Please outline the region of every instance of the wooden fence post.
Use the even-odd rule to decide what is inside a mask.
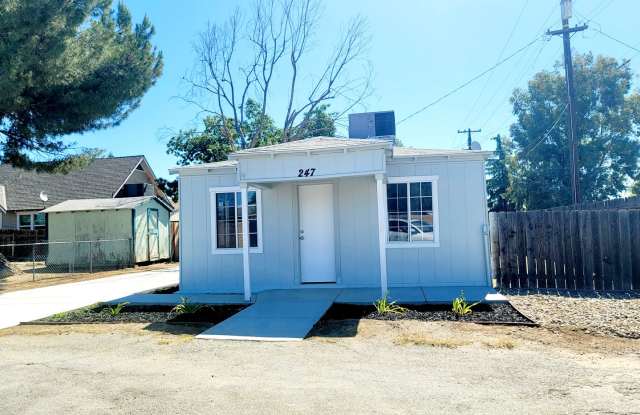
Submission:
[[[632,256],[631,235],[630,216],[628,210],[619,210],[619,226],[618,230],[619,240],[619,252],[618,252],[620,268],[620,284],[616,289],[629,290],[632,288]]]

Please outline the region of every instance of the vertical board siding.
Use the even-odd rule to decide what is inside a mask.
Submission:
[[[627,290],[640,290],[640,210],[610,209],[595,211],[571,211],[567,210],[490,213],[490,224],[493,276],[498,286],[505,288],[528,289]]]

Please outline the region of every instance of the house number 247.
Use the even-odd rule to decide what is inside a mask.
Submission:
[[[309,168],[307,169],[299,169],[298,172],[298,177],[310,177],[314,176],[315,170],[317,169],[313,168]]]

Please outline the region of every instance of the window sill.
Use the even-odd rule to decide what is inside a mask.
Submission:
[[[441,245],[436,241],[430,241],[428,242],[387,242],[386,247],[387,248],[437,248]]]
[[[212,252],[213,255],[228,254],[237,254],[242,255],[243,251],[242,248],[230,248],[226,249],[222,248],[224,249],[214,249]],[[256,248],[250,248],[249,253],[252,254],[262,254],[263,252],[262,247],[258,247]]]

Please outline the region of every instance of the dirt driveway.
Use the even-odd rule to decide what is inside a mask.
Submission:
[[[154,413],[159,414],[235,413],[273,414],[294,413],[403,413],[543,414],[590,413],[640,413],[640,341],[536,328],[492,327],[465,323],[388,322],[363,320],[334,323],[313,332],[313,336],[303,342],[270,343],[194,340],[190,328],[177,332],[163,324],[146,326],[137,324],[56,326],[23,326],[0,331],[0,374],[0,414]]]

